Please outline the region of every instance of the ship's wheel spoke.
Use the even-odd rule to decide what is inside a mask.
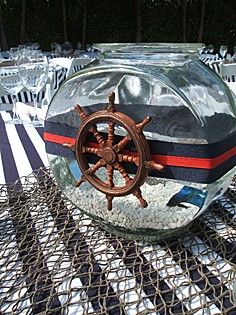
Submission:
[[[114,140],[115,134],[115,126],[114,122],[109,122],[108,125],[108,134],[107,145],[112,146]]]
[[[163,171],[164,167],[164,166],[160,164],[153,161],[148,161],[145,163],[145,167],[148,169],[156,170],[159,171]]]
[[[114,148],[117,153],[121,151],[123,149],[124,149],[127,144],[131,141],[131,137],[128,135],[124,137],[120,142],[115,145],[114,144]]]
[[[95,125],[91,126],[89,130],[94,136],[99,144],[101,145],[105,143],[105,140],[102,135],[97,129],[97,127],[98,126]]]
[[[151,118],[152,117],[148,116],[144,118],[143,121],[137,124],[136,125],[136,129],[138,133],[142,132],[143,128],[151,121]]]
[[[137,166],[139,165],[139,158],[137,157],[125,154],[118,154],[118,161],[121,162],[125,162],[129,163],[134,164]]]
[[[114,169],[112,165],[108,164],[107,165],[107,180],[108,184],[111,189],[114,187],[113,177],[114,173]]]
[[[147,201],[142,197],[142,194],[140,188],[136,190],[133,192],[133,195],[138,199],[140,203],[143,208],[147,207],[148,205]]]
[[[100,156],[100,149],[86,146],[82,146],[82,153],[84,154],[89,153],[87,154],[92,154],[98,156]]]
[[[128,184],[132,181],[132,178],[130,178],[128,173],[120,163],[116,162],[117,163],[113,163],[115,164],[113,165],[116,170],[119,171],[119,172],[122,176],[124,179],[127,185]]]
[[[86,181],[86,179],[84,175],[82,175],[80,179],[75,183],[75,186],[78,187],[84,182]]]
[[[75,151],[75,144],[68,143],[64,143],[63,146],[72,150],[73,151]]]
[[[98,132],[96,125],[94,125],[90,127],[89,131],[94,135],[96,139],[99,144],[103,144],[105,141],[105,140],[101,134],[101,133]],[[86,114],[83,109],[78,103],[75,108],[76,111],[79,115],[82,121],[86,123],[86,119],[87,121],[89,117],[90,116]]]
[[[107,203],[107,208],[110,212],[112,209],[112,201],[114,197],[108,194],[107,193],[106,197],[108,204]]]
[[[90,175],[96,172],[99,168],[103,167],[106,163],[103,159],[100,159],[98,162],[86,170],[85,173],[88,175]]]
[[[83,110],[82,108],[78,103],[75,107],[75,111],[79,114],[80,118],[82,121],[83,122],[87,121],[85,120],[89,117]]]

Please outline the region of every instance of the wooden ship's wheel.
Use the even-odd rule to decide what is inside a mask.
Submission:
[[[86,114],[81,106],[77,105],[74,110],[80,115],[81,123],[78,132],[75,145],[64,144],[74,150],[79,167],[82,173],[81,179],[76,184],[77,187],[86,181],[98,190],[105,194],[108,201],[108,210],[112,210],[112,201],[114,197],[124,196],[132,193],[139,200],[141,207],[147,207],[147,202],[142,196],[140,188],[146,180],[150,169],[155,169],[159,171],[163,169],[162,165],[150,160],[150,150],[146,139],[142,131],[145,126],[151,121],[151,117],[145,117],[142,122],[137,123],[129,117],[123,113],[116,111],[114,102],[115,96],[114,92],[109,95],[109,103],[106,109],[94,113],[90,115]],[[126,135],[117,143],[115,143],[115,128],[120,125],[126,131]],[[131,177],[124,167],[123,162],[135,164],[137,168],[136,174]],[[116,170],[123,178],[124,184],[121,186],[115,185],[114,174]],[[106,168],[106,180],[104,181],[96,175],[96,171],[103,167]],[[107,124],[108,133],[106,138],[102,133],[98,131],[98,124]],[[90,166],[87,158],[88,154],[95,155],[98,160],[94,165]],[[131,140],[134,145],[137,152],[126,152],[125,148]],[[97,143],[92,143],[88,141],[88,136],[91,132]]]

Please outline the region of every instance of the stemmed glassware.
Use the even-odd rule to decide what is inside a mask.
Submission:
[[[208,46],[205,46],[203,49],[203,54],[205,54],[205,56],[208,52]]]
[[[3,89],[10,93],[13,105],[13,118],[5,123],[18,124],[19,124],[23,122],[20,118],[17,112],[16,100],[17,94],[21,91],[23,87],[21,79],[19,75],[17,66],[3,66],[5,67],[0,67],[0,83]]]
[[[12,60],[14,60],[15,63],[17,63],[18,59],[23,55],[27,54],[27,47],[24,45],[19,45],[16,47],[11,47],[9,51],[9,55]]]
[[[44,121],[38,117],[38,103],[37,101],[38,95],[41,90],[45,85],[48,78],[48,74],[49,66],[48,60],[46,56],[40,53],[34,51],[30,54],[21,56],[18,61],[18,66],[19,76],[21,79],[24,87],[30,91],[33,95],[34,109],[34,113],[31,124],[36,127],[40,127],[44,125]]]
[[[234,46],[233,49],[233,57],[232,55],[233,61],[236,61],[236,46]]]
[[[11,47],[9,51],[10,58],[16,62],[17,62],[18,59],[20,55],[20,51],[18,47]]]
[[[214,50],[214,46],[212,45],[208,45],[208,52],[211,54],[213,54]]]
[[[226,45],[221,45],[220,48],[219,53],[220,51],[220,55],[224,58],[222,59],[225,59],[227,54],[228,48],[228,46]]]

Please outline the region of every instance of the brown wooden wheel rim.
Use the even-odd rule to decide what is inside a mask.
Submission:
[[[108,201],[108,210],[112,210],[112,198],[132,194],[138,198],[142,207],[146,207],[148,205],[142,196],[140,188],[146,180],[150,168],[161,170],[163,166],[150,161],[150,150],[146,139],[142,131],[146,124],[150,123],[151,117],[144,118],[142,122],[138,124],[126,115],[115,110],[114,101],[115,95],[113,92],[109,97],[109,103],[107,109],[96,112],[90,115],[85,113],[80,105],[77,105],[75,109],[81,118],[81,124],[78,131],[74,148],[77,162],[83,175],[76,185],[79,186],[82,182],[87,181],[98,190],[105,194]],[[128,133],[118,143],[114,143],[115,129],[116,125],[122,126]],[[130,177],[128,173],[123,166],[122,162],[134,163],[138,168],[134,177]],[[131,140],[134,144],[138,153],[134,156],[128,154],[122,151]],[[106,140],[98,130],[96,125],[100,123],[108,123],[108,135]],[[124,179],[125,184],[122,186],[116,186],[114,183],[114,170],[118,171]],[[107,171],[107,182],[102,180],[94,173],[102,167],[106,167]],[[93,166],[89,166],[87,154],[92,154],[100,158]],[[88,144],[88,133],[92,133],[98,143],[94,146]]]

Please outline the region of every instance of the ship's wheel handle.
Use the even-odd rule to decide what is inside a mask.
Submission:
[[[74,150],[79,167],[83,175],[75,186],[80,186],[85,180],[98,190],[105,194],[108,201],[108,210],[112,210],[112,199],[116,197],[132,194],[138,198],[142,207],[147,207],[147,202],[142,196],[140,188],[146,180],[150,169],[162,170],[163,166],[150,160],[150,150],[146,139],[142,131],[145,126],[150,122],[151,117],[145,117],[142,122],[137,123],[128,116],[121,112],[116,111],[114,101],[116,95],[112,92],[109,96],[109,103],[106,109],[94,113],[90,115],[86,114],[79,104],[74,108],[79,115],[81,120],[81,124],[78,131],[75,146],[64,144]],[[135,174],[130,176],[124,167],[123,162],[135,164],[137,169]],[[116,143],[115,132],[116,127],[120,127],[126,131],[126,135]],[[132,141],[136,149],[136,153],[129,153],[125,151],[125,147]],[[96,156],[97,161],[94,165],[90,166],[87,157],[89,153]],[[98,130],[98,124],[107,125],[107,137]],[[95,173],[101,168],[105,168],[106,180],[102,179]],[[123,179],[123,186],[116,185],[115,176],[115,172],[119,174]],[[96,139],[96,143],[92,143],[87,140],[90,133]]]

